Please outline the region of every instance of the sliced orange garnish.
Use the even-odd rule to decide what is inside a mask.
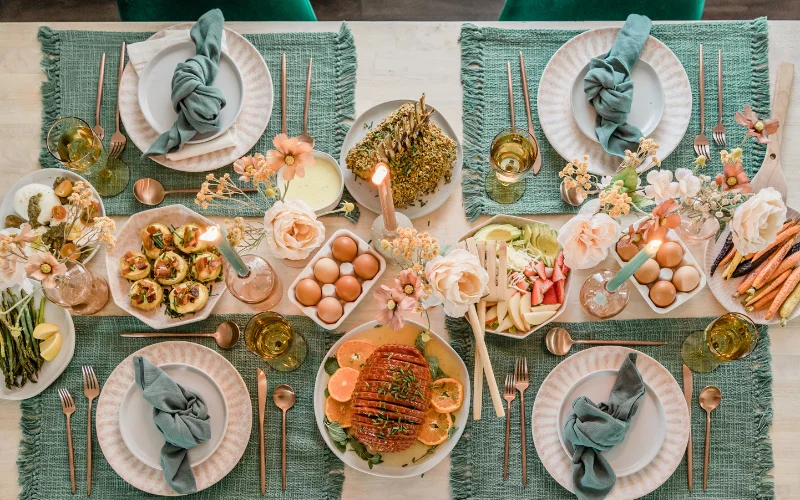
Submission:
[[[360,371],[366,360],[377,348],[375,344],[367,340],[359,339],[354,339],[341,344],[337,351],[336,356],[337,361],[340,367],[349,367]]]
[[[464,391],[463,384],[452,378],[442,378],[436,380],[432,383],[431,400],[432,407],[440,413],[451,413],[459,410],[463,403]]]
[[[420,432],[417,439],[424,444],[430,446],[441,444],[448,439],[449,430],[453,425],[452,418],[449,413],[440,413],[431,407],[427,413]]]
[[[344,367],[346,368],[339,368],[330,378],[327,386],[330,396],[337,401],[342,402],[346,402],[350,400],[352,395],[359,375],[359,371],[352,368]]]
[[[352,426],[352,418],[354,410],[352,400],[345,402],[340,402],[330,396],[326,399],[325,410],[325,414],[330,421],[339,423],[343,429]]]

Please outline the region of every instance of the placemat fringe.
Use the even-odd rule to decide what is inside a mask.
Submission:
[[[451,453],[451,469],[450,478],[451,492],[453,500],[465,500],[473,498],[472,475],[473,464],[470,459],[471,455],[469,444],[471,437],[470,429],[466,429],[461,438],[459,445],[455,447]],[[446,317],[446,328],[450,335],[450,344],[457,353],[470,368],[474,363],[472,356],[473,349],[470,325],[465,319]],[[457,336],[452,334],[458,332]]]
[[[335,158],[339,157],[343,142],[350,128],[350,124],[355,118],[355,87],[357,64],[357,58],[354,39],[346,23],[342,23],[341,27],[336,39],[335,60],[336,72],[340,79],[336,82],[336,104],[337,124],[335,132],[336,136],[335,147],[331,154]]]
[[[38,31],[38,40],[40,41],[43,55],[40,65],[47,79],[41,82],[42,106],[42,124],[51,124],[57,120],[61,114],[60,62],[61,42],[60,34],[46,26],[41,26]],[[41,168],[56,166],[54,159],[45,146],[40,152],[39,159]],[[48,128],[43,126],[41,133],[42,142],[46,141]]]
[[[32,398],[20,402],[21,415],[20,426],[22,437],[20,441],[17,462],[21,491],[19,497],[28,500],[36,500],[40,499],[38,485],[38,474],[40,467],[39,459],[40,455],[39,437],[41,432],[42,412],[42,406],[39,398]]]
[[[485,197],[482,170],[484,161],[481,149],[481,133],[483,129],[484,96],[483,92],[484,80],[484,67],[483,38],[482,29],[472,24],[464,24],[462,28],[460,39],[462,50],[461,73],[464,90],[463,105],[463,137],[464,161],[469,166],[462,170],[462,183],[463,201],[467,218],[472,221],[478,218],[485,210],[484,205]]]
[[[758,483],[756,489],[756,499],[774,499],[774,477],[772,473],[774,466],[772,446],[769,433],[773,418],[772,399],[772,383],[770,341],[769,337],[763,337],[758,340],[765,348],[754,351],[753,383],[753,391],[757,405],[754,417],[755,418],[756,434],[753,446],[755,451],[758,474]]]
[[[751,83],[751,87],[753,98],[751,105],[755,112],[761,117],[768,117],[770,112],[770,95],[768,49],[768,26],[766,17],[761,17],[750,21],[751,39],[751,64],[753,76]],[[766,145],[752,140],[755,159],[749,166],[751,178],[755,174],[762,164],[766,150]]]

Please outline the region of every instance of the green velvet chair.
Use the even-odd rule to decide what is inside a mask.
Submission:
[[[633,13],[645,15],[654,20],[701,20],[705,0],[619,0],[615,1],[603,0],[506,0],[504,7],[499,17],[499,21],[606,21],[625,20],[629,14]]]
[[[226,21],[317,21],[316,16],[309,0],[116,0],[118,8],[122,21],[136,22],[157,21],[192,21],[197,19],[209,10],[217,7],[221,9]]]

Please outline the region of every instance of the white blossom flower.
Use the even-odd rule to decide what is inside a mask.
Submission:
[[[685,201],[690,198],[692,198],[698,194],[701,188],[701,181],[690,169],[684,168],[678,168],[675,173],[675,178],[677,182],[677,195],[680,197],[681,201]]]
[[[651,170],[647,175],[646,179],[648,184],[645,188],[645,195],[650,198],[653,198],[656,204],[658,204],[668,199],[673,198],[677,195],[678,189],[678,183],[672,181],[673,177],[673,173],[668,170]]]

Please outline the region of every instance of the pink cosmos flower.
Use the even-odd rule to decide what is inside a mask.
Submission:
[[[49,252],[37,252],[29,257],[24,269],[30,278],[41,282],[44,287],[53,287],[55,284],[55,276],[63,273],[67,271],[66,265],[60,262]]]
[[[305,173],[304,171],[305,167],[315,164],[315,160],[312,154],[313,148],[309,143],[299,141],[297,137],[289,138],[286,134],[280,133],[272,140],[276,150],[268,150],[265,158],[270,169],[275,172],[284,167],[283,175],[283,180],[290,181],[296,176],[303,178]]]
[[[403,327],[404,321],[401,315],[402,311],[411,310],[415,304],[415,299],[406,295],[403,291],[395,288],[390,288],[383,284],[379,289],[374,292],[374,296],[380,308],[375,319],[382,325],[387,325],[395,331]]]
[[[717,175],[715,180],[718,185],[723,186],[723,190],[726,191],[737,190],[743,193],[747,193],[751,192],[753,188],[750,184],[750,179],[744,171],[742,164],[739,162],[724,165],[723,173]]]
[[[262,168],[266,167],[266,159],[263,154],[258,153],[251,156],[244,156],[234,161],[233,166],[236,173],[240,174],[239,180],[245,182],[250,182],[251,179],[256,176],[257,171]]]
[[[13,237],[13,241],[19,243],[27,243],[35,241],[39,238],[33,230],[30,224],[23,224],[20,228],[20,232]]]
[[[749,104],[744,107],[744,112],[738,111],[735,114],[735,121],[739,124],[748,128],[747,135],[755,136],[759,143],[765,144],[771,141],[766,136],[776,132],[779,126],[779,120],[775,118],[760,120]]]
[[[412,298],[416,301],[420,298],[423,292],[421,279],[413,270],[408,269],[400,272],[395,281],[398,290],[402,290],[405,295]]]

